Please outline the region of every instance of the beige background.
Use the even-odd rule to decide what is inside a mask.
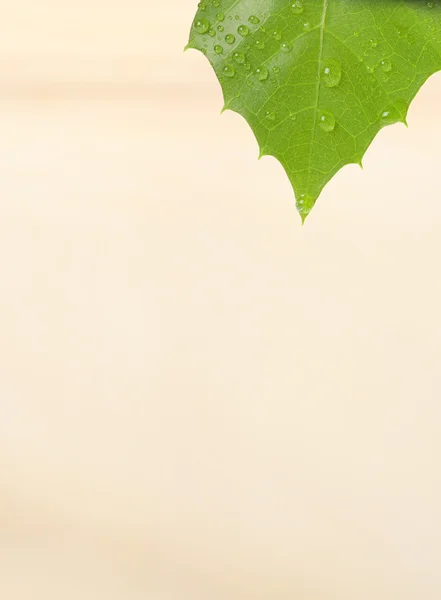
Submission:
[[[440,270],[441,248],[440,111],[441,77],[432,78],[411,108],[408,130],[398,125],[383,131],[366,155],[364,171],[349,166],[330,183],[303,229],[297,216],[290,186],[279,165],[269,157],[257,162],[257,145],[243,119],[229,112],[220,117],[221,93],[205,60],[197,52],[182,53],[196,1],[87,0],[2,0],[0,28],[0,597],[10,600],[47,599],[197,600],[201,599],[306,600],[439,600],[441,593],[441,475]]]

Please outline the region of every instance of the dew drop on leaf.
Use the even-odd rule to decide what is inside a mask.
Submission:
[[[330,132],[334,130],[335,126],[335,119],[334,115],[330,112],[325,110],[321,110],[318,117],[319,125],[322,130],[326,132]]]
[[[233,66],[231,65],[225,65],[222,70],[222,74],[226,77],[230,78],[234,77],[235,73],[235,70]]]
[[[260,66],[262,67],[257,67],[255,70],[255,74],[256,78],[260,81],[264,81],[268,79],[269,73],[269,72],[266,66]]]
[[[233,54],[233,58],[236,63],[240,64],[244,64],[246,60],[246,58],[244,54],[240,52],[236,52]]]
[[[260,23],[260,19],[256,16],[255,15],[251,15],[248,20],[251,24],[255,24],[256,25]]]
[[[243,37],[246,37],[249,33],[249,28],[245,25],[240,25],[237,30],[239,35]]]
[[[235,42],[235,36],[232,34],[227,34],[225,37],[225,42],[231,45]]]
[[[390,59],[386,58],[380,62],[380,67],[383,71],[387,73],[391,71],[392,69],[392,63]]]
[[[207,32],[210,28],[210,23],[207,19],[203,18],[197,18],[194,22],[194,28],[199,34],[203,34]]]
[[[302,14],[304,10],[304,6],[302,0],[296,0],[292,5],[292,10],[294,13],[295,14]]]
[[[322,77],[324,85],[328,87],[333,87],[337,86],[340,82],[342,73],[341,64],[337,61],[333,59],[329,59],[324,62],[324,65],[322,71]]]

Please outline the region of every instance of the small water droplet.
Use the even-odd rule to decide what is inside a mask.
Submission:
[[[223,47],[220,45],[215,45],[214,48],[215,53],[218,54],[222,54],[223,52]]]
[[[224,31],[224,27],[223,25],[219,25],[218,24],[217,29],[219,32],[223,32]]]
[[[276,73],[276,75],[280,73],[280,68],[278,66],[274,66],[272,69],[274,73],[275,75]]]
[[[278,30],[274,30],[272,34],[272,37],[278,41],[280,41],[282,37],[282,35],[280,31]]]
[[[391,71],[392,69],[392,63],[390,59],[386,58],[380,62],[380,67],[383,71],[387,73]]]
[[[233,56],[233,60],[238,64],[244,64],[246,60],[246,58],[244,54],[240,52],[234,52]]]
[[[331,59],[327,59],[324,63],[322,71],[322,78],[325,86],[329,87],[333,87],[337,86],[340,82],[342,73],[341,64],[337,60]]]
[[[235,42],[235,36],[232,34],[227,34],[225,37],[225,42],[231,45]]]
[[[302,0],[296,0],[292,5],[291,7],[294,14],[302,14],[304,10],[304,6]]]
[[[240,25],[237,30],[239,35],[243,37],[246,37],[249,33],[249,28],[245,25]]]
[[[283,52],[287,52],[285,53],[291,52],[292,48],[291,44],[287,43],[288,42],[283,42],[280,47]]]
[[[330,132],[334,130],[336,121],[334,115],[330,112],[325,110],[321,110],[318,117],[319,125],[322,130],[326,132]]]
[[[265,47],[265,43],[264,41],[260,39],[255,42],[255,47],[260,50],[264,49]]]
[[[264,81],[268,79],[269,73],[269,72],[266,66],[262,65],[262,66],[256,68],[255,70],[255,74],[256,78],[260,81]]]
[[[223,20],[224,22],[225,17],[224,13],[221,12],[216,14],[216,18],[217,20],[222,22]]]
[[[210,37],[214,37],[216,34],[215,30],[211,28],[208,30],[208,34]]]
[[[226,77],[230,78],[234,77],[235,73],[235,70],[233,66],[231,65],[225,65],[222,70],[222,74]]]
[[[251,24],[255,24],[255,25],[260,23],[260,19],[256,16],[255,15],[251,15],[248,20]]]
[[[265,117],[270,121],[274,121],[276,118],[276,114],[272,111],[268,111],[265,113]]]

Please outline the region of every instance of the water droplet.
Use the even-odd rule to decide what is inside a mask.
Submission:
[[[212,0],[212,3],[214,7],[219,7],[220,3],[220,0]]]
[[[341,64],[337,61],[333,59],[327,59],[324,63],[322,71],[322,76],[324,84],[328,87],[333,87],[337,86],[340,82],[342,73]]]
[[[260,23],[260,19],[256,16],[255,15],[251,15],[248,20],[251,24],[255,24],[255,25]]]
[[[224,21],[225,17],[224,13],[217,13],[216,15],[216,19],[219,21]]]
[[[266,66],[262,65],[261,67],[257,67],[255,70],[255,74],[256,78],[260,81],[264,81],[268,79],[269,73],[269,72]]]
[[[224,31],[224,27],[223,25],[219,25],[218,24],[217,29],[219,32],[223,32]]]
[[[387,73],[391,71],[392,69],[392,63],[390,59],[386,58],[380,62],[380,67],[383,71]]]
[[[435,1],[433,0],[428,0],[426,4],[429,9],[430,9],[434,8],[435,4]]]
[[[370,39],[369,42],[370,49],[371,48],[376,48],[378,45],[378,40],[374,39]]]
[[[203,34],[207,32],[210,28],[210,24],[208,20],[204,18],[197,18],[194,22],[194,28],[199,34]]]
[[[321,110],[318,119],[320,128],[326,132],[330,132],[334,130],[335,126],[335,119],[334,115],[330,112],[325,110]]]
[[[232,34],[227,34],[225,37],[225,41],[229,44],[231,45],[232,44],[235,42],[235,36]]]
[[[388,124],[399,122],[405,122],[408,104],[403,100],[397,100],[395,103],[385,108],[382,112],[380,116],[383,123]]]
[[[278,66],[274,66],[272,69],[274,73],[275,75],[276,73],[276,75],[280,73],[280,68]]]
[[[255,47],[260,50],[264,49],[265,47],[265,42],[262,40],[257,40],[255,43]]]
[[[311,26],[309,22],[304,22],[303,25],[303,29],[307,31],[309,31],[311,28]]]
[[[235,52],[233,55],[233,59],[236,63],[240,64],[244,64],[246,60],[246,58],[244,54],[240,52]]]
[[[291,52],[292,48],[291,44],[287,43],[288,42],[283,42],[280,47],[283,52],[287,52],[285,53]]]
[[[294,13],[295,14],[302,14],[304,10],[304,6],[302,0],[296,0],[292,5],[292,10]]]
[[[249,28],[245,25],[240,25],[237,30],[239,35],[243,37],[246,37],[249,33]]]
[[[272,34],[272,37],[278,41],[280,41],[282,37],[282,35],[280,31],[278,30],[274,30]]]
[[[223,47],[220,45],[215,45],[214,48],[215,53],[218,54],[222,54],[223,52]]]
[[[208,30],[208,34],[210,37],[214,37],[216,34],[215,30],[211,28]]]
[[[296,205],[298,210],[302,217],[303,222],[310,212],[314,204],[314,198],[308,194],[303,193],[298,196],[296,201]]]
[[[272,111],[268,111],[265,113],[265,117],[270,121],[274,121],[276,118],[276,114]]]
[[[233,66],[231,65],[225,65],[222,70],[222,74],[227,77],[230,78],[234,77],[235,73],[235,70]]]

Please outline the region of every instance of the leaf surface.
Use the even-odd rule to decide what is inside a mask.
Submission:
[[[273,155],[282,164],[293,186],[300,215],[305,219],[325,185],[341,167],[350,163],[361,164],[364,153],[380,129],[395,122],[405,122],[409,104],[426,79],[441,68],[441,0],[371,0],[202,0],[192,26],[188,47],[201,50],[212,64],[223,90],[225,107],[242,115],[252,128],[260,148],[260,155]]]

